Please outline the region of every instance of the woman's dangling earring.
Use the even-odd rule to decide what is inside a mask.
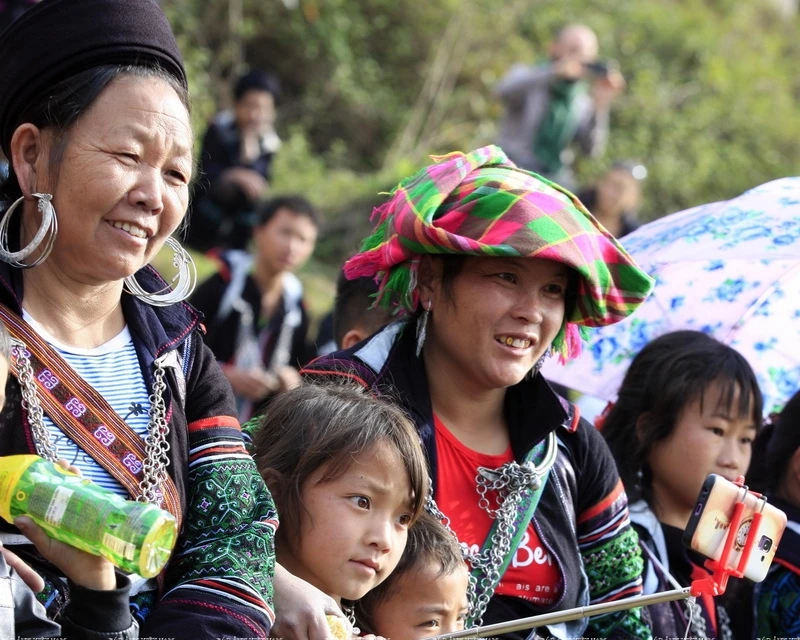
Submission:
[[[416,356],[419,357],[421,353],[427,334],[427,325],[430,314],[430,310],[432,305],[432,300],[429,300],[427,309],[423,303],[423,312],[419,317],[417,321],[416,334]]]
[[[537,362],[534,365],[530,373],[531,378],[535,377],[540,371],[546,359],[552,356],[552,351],[549,346],[547,349]]]
[[[195,264],[191,256],[174,237],[167,237],[166,244],[174,251],[173,264],[179,271],[166,288],[153,292],[144,290],[133,275],[124,278],[124,284],[127,291],[149,305],[159,307],[166,307],[186,300],[194,290],[197,277]],[[171,290],[170,287],[177,279],[177,283]]]
[[[22,196],[11,205],[0,220],[0,260],[5,262],[15,267],[25,269],[34,267],[41,263],[50,255],[55,241],[58,229],[56,212],[52,204],[52,194],[46,193],[33,193],[32,196],[38,200],[37,207],[42,217],[41,224],[29,244],[18,251],[12,251],[9,246],[8,230],[11,218],[15,209],[25,200]],[[29,256],[41,245],[47,235],[47,240],[40,255],[31,263],[22,262]]]

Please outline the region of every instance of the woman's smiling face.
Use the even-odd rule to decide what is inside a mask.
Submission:
[[[49,167],[51,136],[43,134],[44,145],[37,164],[37,190],[52,192],[59,228],[53,252],[48,261],[54,261],[61,270],[82,282],[98,284],[121,280],[150,262],[172,232],[178,227],[187,210],[191,175],[193,138],[188,112],[175,90],[163,80],[152,77],[120,76],[111,82],[68,132],[59,167]],[[58,175],[55,185],[43,185],[43,176]]]
[[[440,274],[434,273],[429,285],[420,288],[422,306],[431,306],[431,314],[424,352],[426,358],[446,367],[450,375],[458,379],[465,389],[479,391],[511,387],[520,382],[547,350],[563,324],[565,313],[565,301],[569,278],[569,268],[559,262],[525,258],[498,258],[466,257],[460,271],[449,286],[443,286]],[[442,262],[434,259],[430,262],[433,269]]]

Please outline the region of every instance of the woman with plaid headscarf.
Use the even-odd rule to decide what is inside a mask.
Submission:
[[[577,409],[557,396],[538,372],[543,359],[555,351],[563,361],[577,355],[585,328],[610,324],[626,318],[649,294],[653,282],[571,193],[535,174],[518,169],[498,147],[489,146],[467,154],[451,153],[399,184],[386,204],[376,210],[377,227],[345,269],[347,277],[374,276],[381,286],[376,303],[393,305],[403,317],[353,348],[317,360],[304,371],[308,379],[348,378],[394,397],[413,418],[428,455],[434,494],[428,510],[443,514],[465,549],[473,571],[470,624],[488,624],[640,594],[642,562],[627,511],[627,500],[611,456],[601,436],[578,415]],[[639,609],[576,621],[537,629],[537,636],[643,638],[651,633]]]

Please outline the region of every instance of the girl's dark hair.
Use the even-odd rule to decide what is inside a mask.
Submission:
[[[357,625],[362,633],[373,634],[377,633],[374,622],[375,611],[386,601],[395,595],[398,583],[401,577],[424,567],[438,567],[437,577],[449,576],[460,567],[466,571],[466,567],[457,538],[437,519],[425,511],[416,523],[410,528],[405,549],[397,566],[383,582],[371,590],[355,603],[355,612]]]
[[[55,143],[51,149],[50,166],[57,169],[66,146],[69,132],[81,116],[89,110],[102,91],[115,79],[122,76],[130,76],[142,78],[156,78],[165,82],[175,90],[185,107],[190,111],[190,103],[187,90],[173,75],[156,65],[148,63],[147,65],[106,65],[92,68],[78,73],[56,84],[44,94],[33,100],[22,110],[14,128],[24,123],[30,123],[42,129],[51,129],[55,135]],[[10,150],[8,148],[9,175],[0,188],[0,202],[0,211],[3,211],[22,195],[11,161]]]
[[[761,425],[763,400],[754,372],[743,356],[730,347],[703,333],[684,330],[662,335],[646,345],[631,363],[618,394],[618,398],[603,422],[602,432],[615,459],[624,487],[631,501],[643,499],[652,505],[651,479],[646,460],[654,443],[668,437],[675,427],[685,407],[699,398],[701,405],[708,388],[715,383],[720,385],[719,407],[726,411],[736,411],[739,416],[751,416],[758,429]],[[732,406],[738,392],[738,407]]]
[[[754,442],[752,464],[748,477],[748,483],[757,491],[771,495],[780,494],[791,459],[800,446],[800,390],[788,402],[778,416],[774,417],[759,434]]]
[[[323,468],[325,474],[317,481],[321,484],[335,480],[349,470],[355,458],[382,443],[390,445],[401,458],[409,478],[412,494],[412,525],[423,510],[429,484],[425,457],[418,434],[410,421],[400,409],[384,401],[371,396],[363,387],[337,384],[307,384],[296,389],[281,394],[271,402],[254,437],[254,455],[259,472],[267,480],[274,497],[281,523],[278,535],[286,540],[294,539],[299,531],[300,515],[303,509],[302,488],[311,476]],[[269,470],[279,473],[279,480],[270,476]]]

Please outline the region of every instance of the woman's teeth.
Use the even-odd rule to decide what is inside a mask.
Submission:
[[[531,340],[514,338],[509,336],[499,337],[500,342],[508,346],[511,346],[517,348],[526,348],[530,346]]]
[[[138,238],[146,239],[147,235],[145,231],[138,227],[126,222],[120,222],[116,221],[110,223],[114,227],[125,231],[131,235]]]

